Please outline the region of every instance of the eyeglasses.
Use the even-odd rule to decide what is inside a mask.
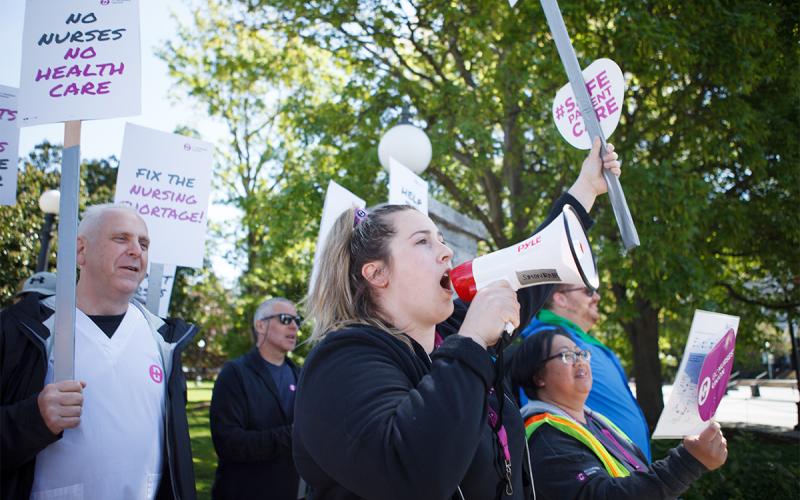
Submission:
[[[555,354],[544,359],[543,363],[549,362],[547,361],[560,357],[563,363],[569,365],[573,365],[577,362],[579,358],[585,362],[589,362],[591,359],[591,352],[586,350],[574,351],[570,351],[568,350]]]
[[[576,291],[583,291],[584,293],[587,297],[592,297],[596,292],[597,294],[596,290],[590,287],[575,287],[577,288],[572,288],[568,289],[558,290],[558,292],[563,293],[571,292]]]
[[[263,317],[259,320],[266,321],[274,318],[278,318],[279,322],[284,325],[289,325],[293,320],[298,328],[300,328],[303,322],[303,318],[300,316],[295,316],[290,314],[284,313],[275,314]]]

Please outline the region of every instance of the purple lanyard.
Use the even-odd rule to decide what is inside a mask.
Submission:
[[[503,450],[505,471],[506,494],[510,496],[513,492],[512,481],[512,475],[510,451],[509,450],[507,434],[504,426],[500,423],[499,428],[497,427],[499,418],[497,413],[487,402],[487,406],[490,426],[495,432]],[[494,388],[490,388],[489,394],[494,394]],[[498,398],[501,404],[503,404],[503,400]]]
[[[628,452],[619,442],[614,436],[612,432],[600,425],[598,419],[591,417],[594,421],[596,426],[599,427],[602,433],[623,455],[629,463],[637,471],[641,469],[641,467],[637,461]]]

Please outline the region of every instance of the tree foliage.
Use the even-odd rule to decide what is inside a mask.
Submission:
[[[628,85],[622,122],[612,138],[626,166],[623,184],[643,245],[627,255],[621,252],[614,220],[604,201],[595,212],[599,223],[592,237],[604,273],[604,329],[615,337],[622,330],[631,343],[640,401],[652,425],[661,408],[659,350],[679,350],[695,307],[742,314],[742,345],[755,344],[757,324],[775,319],[776,312],[797,311],[800,295],[796,285],[798,232],[792,208],[798,194],[798,18],[790,2],[731,1],[699,2],[574,0],[560,2],[579,60],[585,66],[598,57],[611,57],[623,67]],[[541,218],[548,202],[574,178],[581,155],[564,144],[550,121],[550,99],[566,80],[538,2],[524,1],[511,10],[505,1],[444,2],[433,0],[397,2],[241,0],[248,14],[234,21],[263,34],[277,31],[327,53],[347,73],[338,98],[318,103],[299,100],[286,109],[291,127],[283,132],[303,140],[307,159],[335,152],[338,168],[373,185],[382,178],[374,162],[377,140],[404,103],[410,105],[434,144],[434,162],[425,174],[437,196],[486,225],[494,247],[502,247],[527,235]],[[678,348],[663,343],[677,339]]]

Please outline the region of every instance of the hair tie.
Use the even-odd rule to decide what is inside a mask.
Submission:
[[[355,212],[354,218],[354,222],[353,226],[354,228],[358,226],[361,222],[367,219],[368,215],[367,211],[364,209],[357,209]]]

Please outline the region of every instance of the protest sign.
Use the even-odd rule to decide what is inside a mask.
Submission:
[[[314,256],[314,261],[310,283],[310,290],[315,285],[319,264],[319,259],[327,237],[333,226],[337,218],[345,211],[353,207],[363,209],[366,205],[365,201],[335,182],[330,180],[326,193],[320,225],[320,229]]]
[[[614,131],[620,120],[625,87],[624,77],[620,68],[615,62],[609,59],[603,58],[595,61],[581,72],[596,116],[605,137],[608,138]],[[553,102],[552,111],[554,121],[561,135],[574,147],[580,149],[591,149],[591,139],[581,114],[580,108],[576,100],[571,84],[567,83],[557,93]]]
[[[660,417],[653,435],[652,439],[672,439],[698,434],[708,426],[707,422],[714,414],[725,392],[733,361],[736,331],[738,330],[739,317],[696,310],[682,360],[667,404]]]
[[[428,211],[428,183],[418,176],[404,165],[393,158],[389,158],[390,171],[389,186],[389,203],[409,205],[417,209],[421,212],[427,215]]]
[[[19,98],[20,126],[48,123],[138,115],[141,109],[141,62],[138,0],[27,0],[23,32],[21,78]]]
[[[17,125],[17,89],[0,85],[0,205],[14,205],[16,201],[18,158],[19,138],[19,129]]]
[[[114,202],[130,205],[143,217],[147,224],[151,242],[149,253],[149,262],[198,268],[203,266],[208,209],[212,170],[212,146],[208,143],[184,136],[162,132],[128,123],[126,124]]]
[[[160,289],[159,296],[158,317],[167,317],[175,277],[177,268],[175,265],[165,265],[163,268],[162,283]],[[140,302],[145,303],[149,288],[150,272],[152,264],[148,268],[148,272],[145,278],[140,284],[135,295]]]

